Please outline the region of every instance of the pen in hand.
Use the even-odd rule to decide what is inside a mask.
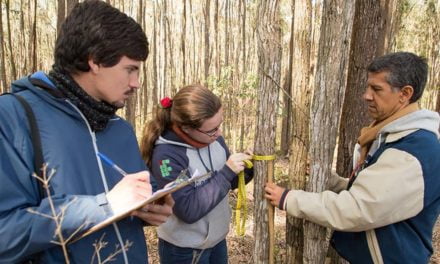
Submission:
[[[97,154],[101,160],[109,166],[111,167],[122,175],[125,176],[128,174],[129,173],[127,173],[117,165],[110,159],[102,153],[98,152]]]

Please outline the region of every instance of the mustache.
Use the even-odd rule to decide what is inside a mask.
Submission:
[[[131,95],[135,93],[136,89],[134,88],[129,88],[131,89],[127,91],[123,94],[127,95]]]

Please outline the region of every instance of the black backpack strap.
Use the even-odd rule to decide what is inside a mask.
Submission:
[[[27,101],[21,96],[11,93],[7,93],[13,96],[18,100],[25,110],[30,128],[30,134],[34,152],[34,167],[38,176],[42,178],[43,173],[42,169],[44,164],[44,160],[41,141],[38,125],[33,111],[31,107]],[[45,196],[44,188],[41,181],[37,179],[39,192],[40,202]]]

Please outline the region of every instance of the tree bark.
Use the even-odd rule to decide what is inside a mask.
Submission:
[[[210,45],[209,41],[210,25],[210,4],[211,0],[205,0],[204,11],[204,82],[206,85],[209,74],[210,60]]]
[[[425,16],[424,21],[427,29],[425,34],[427,35],[425,41],[426,49],[425,53],[428,64],[428,78],[426,86],[424,93],[426,95],[423,97],[428,97],[427,103],[425,104],[425,108],[434,110],[439,111],[440,103],[439,99],[440,93],[440,74],[439,70],[440,64],[440,30],[439,26],[440,20],[440,0],[437,4],[435,0],[429,0],[426,4]]]
[[[352,170],[352,153],[358,137],[360,129],[368,124],[370,120],[368,116],[366,104],[363,102],[362,95],[366,87],[367,75],[367,68],[370,62],[377,56],[379,51],[388,50],[383,46],[385,42],[380,42],[380,39],[384,39],[384,22],[390,18],[383,17],[384,14],[375,0],[356,1],[355,19],[354,17],[347,81],[347,86],[341,117],[339,137],[337,165],[337,173],[344,177],[349,177]]]
[[[440,115],[440,91],[439,93],[438,91],[437,96],[436,110]]]
[[[394,46],[395,46],[395,42],[401,19],[401,15],[400,8],[397,6],[402,2],[398,0],[380,0],[381,17],[386,18],[386,19],[381,20],[382,24],[381,28],[382,28],[383,32],[381,32],[379,40],[379,48],[377,52],[378,55],[382,55],[391,52]],[[377,6],[377,0],[376,3]]]
[[[159,55],[157,49],[157,37],[158,39],[157,24],[158,17],[157,10],[157,4],[154,0],[153,5],[153,49],[152,47],[153,55],[153,85],[152,96],[153,106],[157,105],[159,100],[158,95],[158,88],[159,84],[158,77],[158,59]]]
[[[32,68],[31,72],[36,72],[37,70],[37,38],[38,40],[37,31],[37,0],[34,0],[34,18],[32,28]]]
[[[276,123],[276,107],[278,99],[278,85],[280,80],[281,42],[281,31],[279,17],[279,0],[261,0],[258,4],[258,10],[257,33],[258,39],[257,43],[258,47],[258,73],[260,77],[258,85],[258,101],[257,124],[255,143],[254,149],[257,155],[270,155],[274,154]],[[262,187],[268,180],[267,173],[268,169],[268,165],[267,161],[255,161],[254,192],[255,202],[254,215],[257,220],[254,226],[255,245],[253,255],[253,263],[269,263],[269,243],[268,224],[274,219],[269,219],[268,212],[268,208],[270,205],[264,197],[264,191]]]
[[[164,97],[168,86],[167,78],[168,74],[167,64],[168,60],[167,44],[167,27],[166,23],[168,12],[167,4],[167,0],[163,0],[162,4],[163,3],[161,15],[161,24],[162,42],[160,45],[162,48],[162,66],[161,79],[162,81],[160,89],[160,97]]]
[[[0,93],[6,92],[8,89],[6,70],[5,62],[6,58],[4,43],[5,43],[4,37],[3,22],[3,16],[1,11],[0,13],[0,46],[1,50],[0,59],[1,59],[0,64],[0,74],[1,78]],[[0,10],[2,10],[2,0],[0,0]]]
[[[6,0],[6,14],[8,33],[8,42],[10,58],[11,74],[11,78],[12,80],[16,80],[17,78],[17,72],[16,68],[14,51],[12,45],[12,35],[10,21],[11,23],[10,14],[10,0]]]
[[[185,42],[186,34],[186,0],[183,0],[183,4],[182,23],[181,43],[182,61],[182,70],[183,84],[185,85],[187,84],[186,77],[187,72],[186,67],[186,45],[185,47],[186,40]]]
[[[311,121],[310,164],[311,173],[306,187],[306,191],[315,192],[322,192],[325,188],[327,179],[331,172],[333,158],[339,121],[339,116],[346,83],[346,76],[348,61],[348,53],[350,41],[354,10],[354,1],[336,0],[331,0],[323,2],[323,13],[318,55],[317,73],[316,71],[314,97],[312,105]],[[328,245],[326,237],[327,232],[326,228],[306,221],[304,225],[304,232],[305,236],[304,247],[304,263],[324,263]]]
[[[65,18],[70,12],[73,8],[78,2],[78,0],[57,0],[58,9],[57,10],[57,34],[58,36],[61,29],[61,26]]]
[[[60,34],[61,27],[62,23],[64,20],[65,16],[66,4],[65,0],[57,0],[57,36]]]
[[[219,0],[215,0],[215,5],[214,24],[215,31],[214,34],[215,38],[216,56],[216,77],[219,78],[221,73],[220,60],[221,55],[220,52],[220,45],[218,35],[219,37],[219,22],[218,18],[219,10]]]
[[[246,1],[244,0],[240,0],[242,5],[243,11],[241,15],[241,35],[242,39],[241,40],[242,55],[241,76],[241,85],[243,86],[247,77],[246,51],[246,12],[247,14],[246,5]],[[246,109],[245,107],[241,107],[242,115],[240,128],[240,132],[239,143],[240,141],[239,149],[242,150],[244,149],[245,127],[246,121],[247,121],[246,114]]]
[[[292,109],[290,114],[291,130],[291,136],[289,172],[290,177],[289,182],[289,187],[293,189],[304,189],[306,181],[308,153],[309,149],[309,134],[311,97],[310,76],[312,29],[312,4],[310,0],[303,0],[294,2],[294,25],[293,29],[294,37],[294,42],[293,61],[292,65],[295,70],[292,77]],[[286,221],[287,263],[302,263],[303,259],[304,240],[303,239],[303,220],[287,216]]]
[[[291,32],[289,46],[289,50],[288,69],[285,74],[282,97],[283,97],[283,112],[280,143],[280,147],[281,155],[286,156],[289,151],[291,139],[291,124],[292,126],[291,117],[291,112],[292,102],[291,104],[292,96],[292,72],[293,66],[294,32],[294,22],[295,0],[292,0],[292,13],[291,26],[290,28]]]

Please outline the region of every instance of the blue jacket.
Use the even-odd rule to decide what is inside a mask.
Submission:
[[[29,77],[16,81],[12,85],[12,92],[23,96],[33,109],[39,127],[45,163],[48,163],[48,171],[53,169],[55,173],[50,181],[51,198],[58,211],[65,209],[60,226],[65,240],[75,232],[80,233],[114,214],[107,202],[105,194],[123,177],[103,164],[96,155],[99,150],[130,174],[146,169],[140,155],[135,135],[131,126],[116,115],[102,132],[93,133],[87,122],[78,109],[65,98],[56,98],[45,90],[31,84]],[[34,158],[27,118],[23,108],[15,98],[9,95],[0,96],[0,263],[17,263],[35,256],[40,263],[64,263],[64,257],[60,246],[52,242],[59,239],[54,236],[56,225],[54,220],[42,215],[52,215],[48,197],[40,201],[37,180],[31,175],[36,169],[33,164]],[[116,255],[114,263],[147,263],[146,245],[143,230],[144,223],[139,219],[129,217],[109,226],[67,246],[70,263],[97,263],[98,256],[94,255],[98,253],[101,261],[120,249],[124,243],[129,245],[128,249]],[[54,90],[53,85],[43,73],[39,72],[31,76],[43,81]],[[108,244],[99,251],[94,250],[94,245],[101,239]]]

